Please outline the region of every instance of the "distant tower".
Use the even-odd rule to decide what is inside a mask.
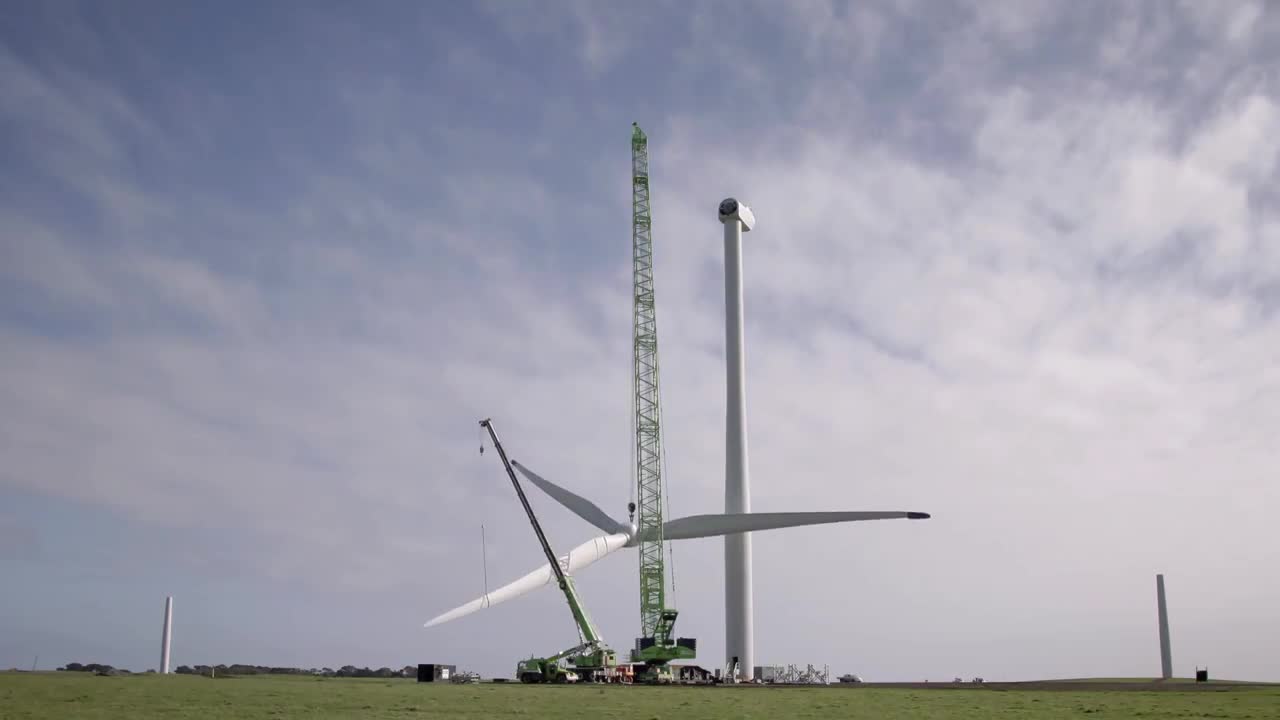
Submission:
[[[1162,678],[1168,680],[1173,677],[1172,668],[1169,630],[1164,579],[1163,574],[1156,574],[1157,586],[1158,616]]]
[[[162,643],[161,667],[160,672],[167,675],[170,671],[170,653],[172,618],[172,608],[173,600],[172,596],[167,596],[166,601],[164,619]]]

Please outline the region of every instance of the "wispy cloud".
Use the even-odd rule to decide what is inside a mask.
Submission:
[[[314,614],[353,612],[355,595],[387,612],[369,617],[369,647],[327,635],[323,646],[416,654],[424,644],[492,673],[508,671],[472,641],[478,624],[418,637],[417,623],[475,590],[477,525],[489,527],[491,576],[521,573],[539,560],[490,456],[476,459],[476,420],[492,414],[517,457],[622,514],[627,493],[630,291],[627,133],[637,119],[652,136],[659,317],[673,513],[714,512],[723,493],[722,276],[715,203],[732,194],[753,205],[761,225],[746,237],[749,393],[755,509],[911,507],[935,516],[911,527],[811,528],[756,539],[758,655],[774,662],[854,662],[884,677],[952,676],[961,665],[987,677],[1086,674],[1105,651],[1115,673],[1146,673],[1150,616],[1150,575],[1159,570],[1178,580],[1179,650],[1243,678],[1280,673],[1253,649],[1272,618],[1280,585],[1255,569],[1276,561],[1267,514],[1278,501],[1270,429],[1279,421],[1277,156],[1276,13],[1256,3],[1205,14],[1198,4],[799,4],[626,11],[581,3],[558,10],[505,3],[439,17],[427,48],[408,43],[422,17],[375,18],[355,27],[314,15],[278,46],[254,50],[255,81],[238,65],[202,75],[191,58],[137,86],[123,69],[0,46],[4,173],[0,203],[0,490],[123,517],[144,540],[196,533],[178,547],[130,539],[131,555],[244,583],[267,596],[281,585],[318,592]],[[719,544],[696,541],[676,548],[681,619],[714,663],[720,638]],[[583,590],[617,646],[635,622],[634,566],[622,561],[584,572]],[[529,598],[525,607],[477,621],[531,646],[555,642],[557,627],[525,628],[527,613],[559,611],[552,598]],[[588,529],[546,503],[538,505],[557,545],[579,541]],[[285,61],[319,37],[328,50],[312,67]],[[929,658],[900,657],[902,636],[930,642]],[[797,586],[821,628],[794,621]],[[263,648],[295,642],[261,619]],[[1104,648],[1079,646],[1082,627],[1112,636]],[[1252,631],[1217,624],[1225,613],[1255,621]],[[130,37],[135,52],[164,55],[152,40]]]

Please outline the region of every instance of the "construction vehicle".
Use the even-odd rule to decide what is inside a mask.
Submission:
[[[517,666],[517,678],[524,683],[575,683],[581,678],[578,674],[560,664],[560,660],[570,656],[577,648],[548,658],[529,657],[529,659],[520,661]]]
[[[607,646],[581,603],[572,580],[553,551],[532,509],[502,446],[490,419],[486,418],[479,423],[486,429],[513,485],[553,572],[558,585],[565,597],[579,634],[580,644],[546,658],[533,657],[517,662],[516,677],[526,683],[569,683],[581,680],[588,682],[610,682],[618,679],[616,652]]]

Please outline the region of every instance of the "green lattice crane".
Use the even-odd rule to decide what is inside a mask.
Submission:
[[[674,637],[674,625],[678,612],[666,606],[666,570],[663,557],[663,445],[662,441],[658,343],[657,334],[647,137],[638,125],[633,122],[632,158],[633,215],[632,222],[633,260],[633,422],[636,439],[635,466],[638,513],[640,604],[642,634],[631,657],[661,669],[669,660],[695,658],[696,640]]]

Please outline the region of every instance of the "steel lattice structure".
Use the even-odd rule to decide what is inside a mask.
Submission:
[[[642,634],[646,637],[658,636],[665,604],[665,593],[662,527],[663,523],[662,500],[659,370],[655,300],[647,137],[637,124],[633,124],[632,147],[633,213],[632,231],[633,251],[633,378],[636,443],[635,463],[638,513],[637,527],[643,540],[639,543],[639,564]]]

